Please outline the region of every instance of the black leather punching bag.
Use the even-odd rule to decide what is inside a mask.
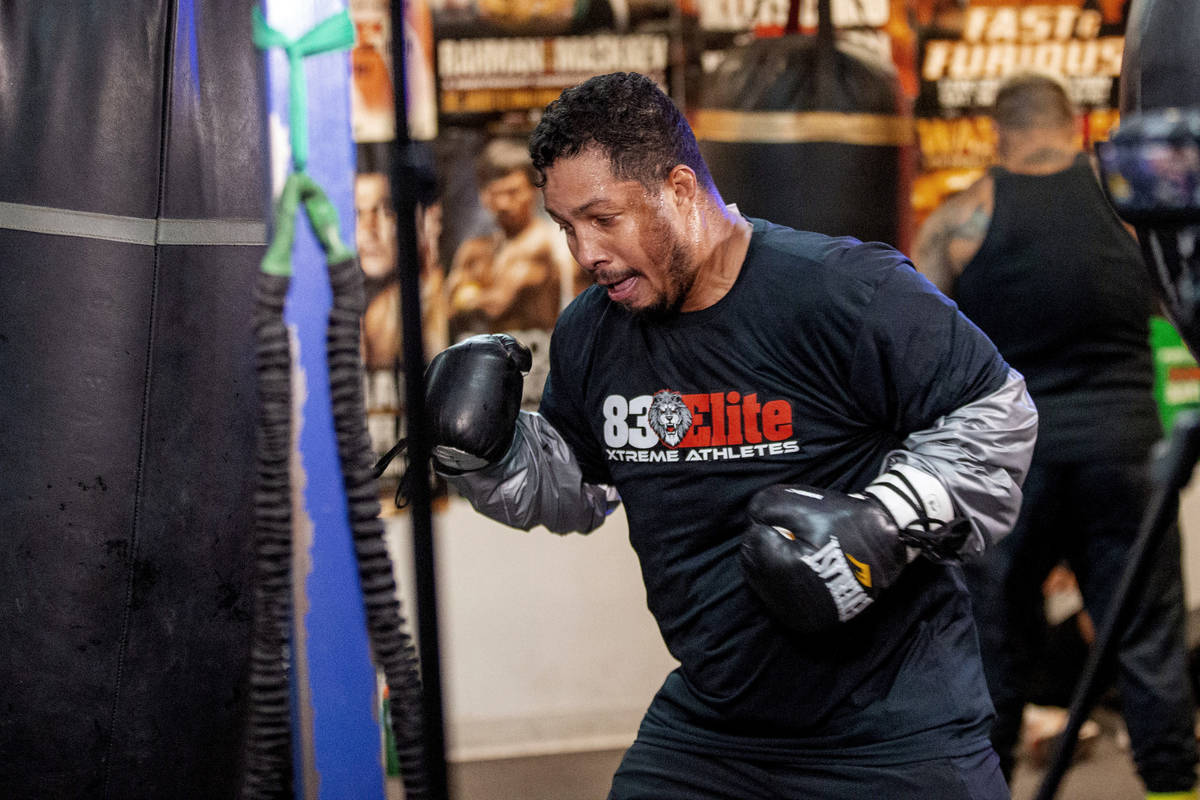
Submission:
[[[255,419],[253,287],[264,240],[267,201],[258,54],[250,41],[250,0],[13,0],[0,7],[0,295],[0,798],[229,798],[237,793],[250,632]]]
[[[902,92],[893,65],[839,45],[835,40],[828,0],[819,0],[819,27],[815,36],[789,34],[775,38],[760,38],[726,53],[714,75],[706,76],[699,107],[692,120],[703,155],[724,200],[736,203],[743,213],[806,230],[886,242],[904,248],[906,242],[913,138],[912,118],[903,112]],[[793,22],[799,2],[793,1]]]

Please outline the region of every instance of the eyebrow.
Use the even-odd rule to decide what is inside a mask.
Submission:
[[[593,198],[569,211],[568,213],[573,216],[577,216],[585,214],[596,206],[609,202],[608,198]],[[548,208],[546,210],[551,217],[558,221],[564,221],[566,220]]]

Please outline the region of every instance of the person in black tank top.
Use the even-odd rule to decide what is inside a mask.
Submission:
[[[989,687],[997,713],[991,736],[1007,775],[1011,774],[1033,667],[1046,629],[1042,585],[1051,570],[1064,560],[1076,574],[1088,613],[1098,621],[1106,614],[1149,497],[1148,452],[1161,433],[1154,398],[1148,322],[1154,308],[1152,289],[1137,245],[1104,198],[1089,159],[1075,146],[1076,113],[1062,84],[1049,76],[1025,73],[1011,77],[999,88],[993,113],[997,131],[997,165],[972,186],[946,201],[923,225],[916,240],[916,264],[990,337],[1006,360],[1024,376],[1039,413],[1039,436],[1014,532],[967,571]],[[1188,680],[1179,538],[1176,529],[1156,555],[1143,601],[1122,640],[1117,676],[1135,763],[1150,794],[1191,791],[1195,783],[1194,701]]]

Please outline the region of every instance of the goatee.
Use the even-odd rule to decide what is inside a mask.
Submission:
[[[676,317],[680,314],[680,310],[694,283],[696,276],[696,270],[690,268],[684,248],[677,242],[673,242],[668,260],[665,276],[666,289],[656,302],[644,308],[632,310],[635,315],[653,322],[665,321]]]

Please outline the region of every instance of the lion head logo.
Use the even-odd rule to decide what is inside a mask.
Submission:
[[[684,402],[680,393],[668,390],[660,390],[654,394],[648,413],[649,424],[663,444],[673,448],[679,445],[693,422],[692,413]]]

